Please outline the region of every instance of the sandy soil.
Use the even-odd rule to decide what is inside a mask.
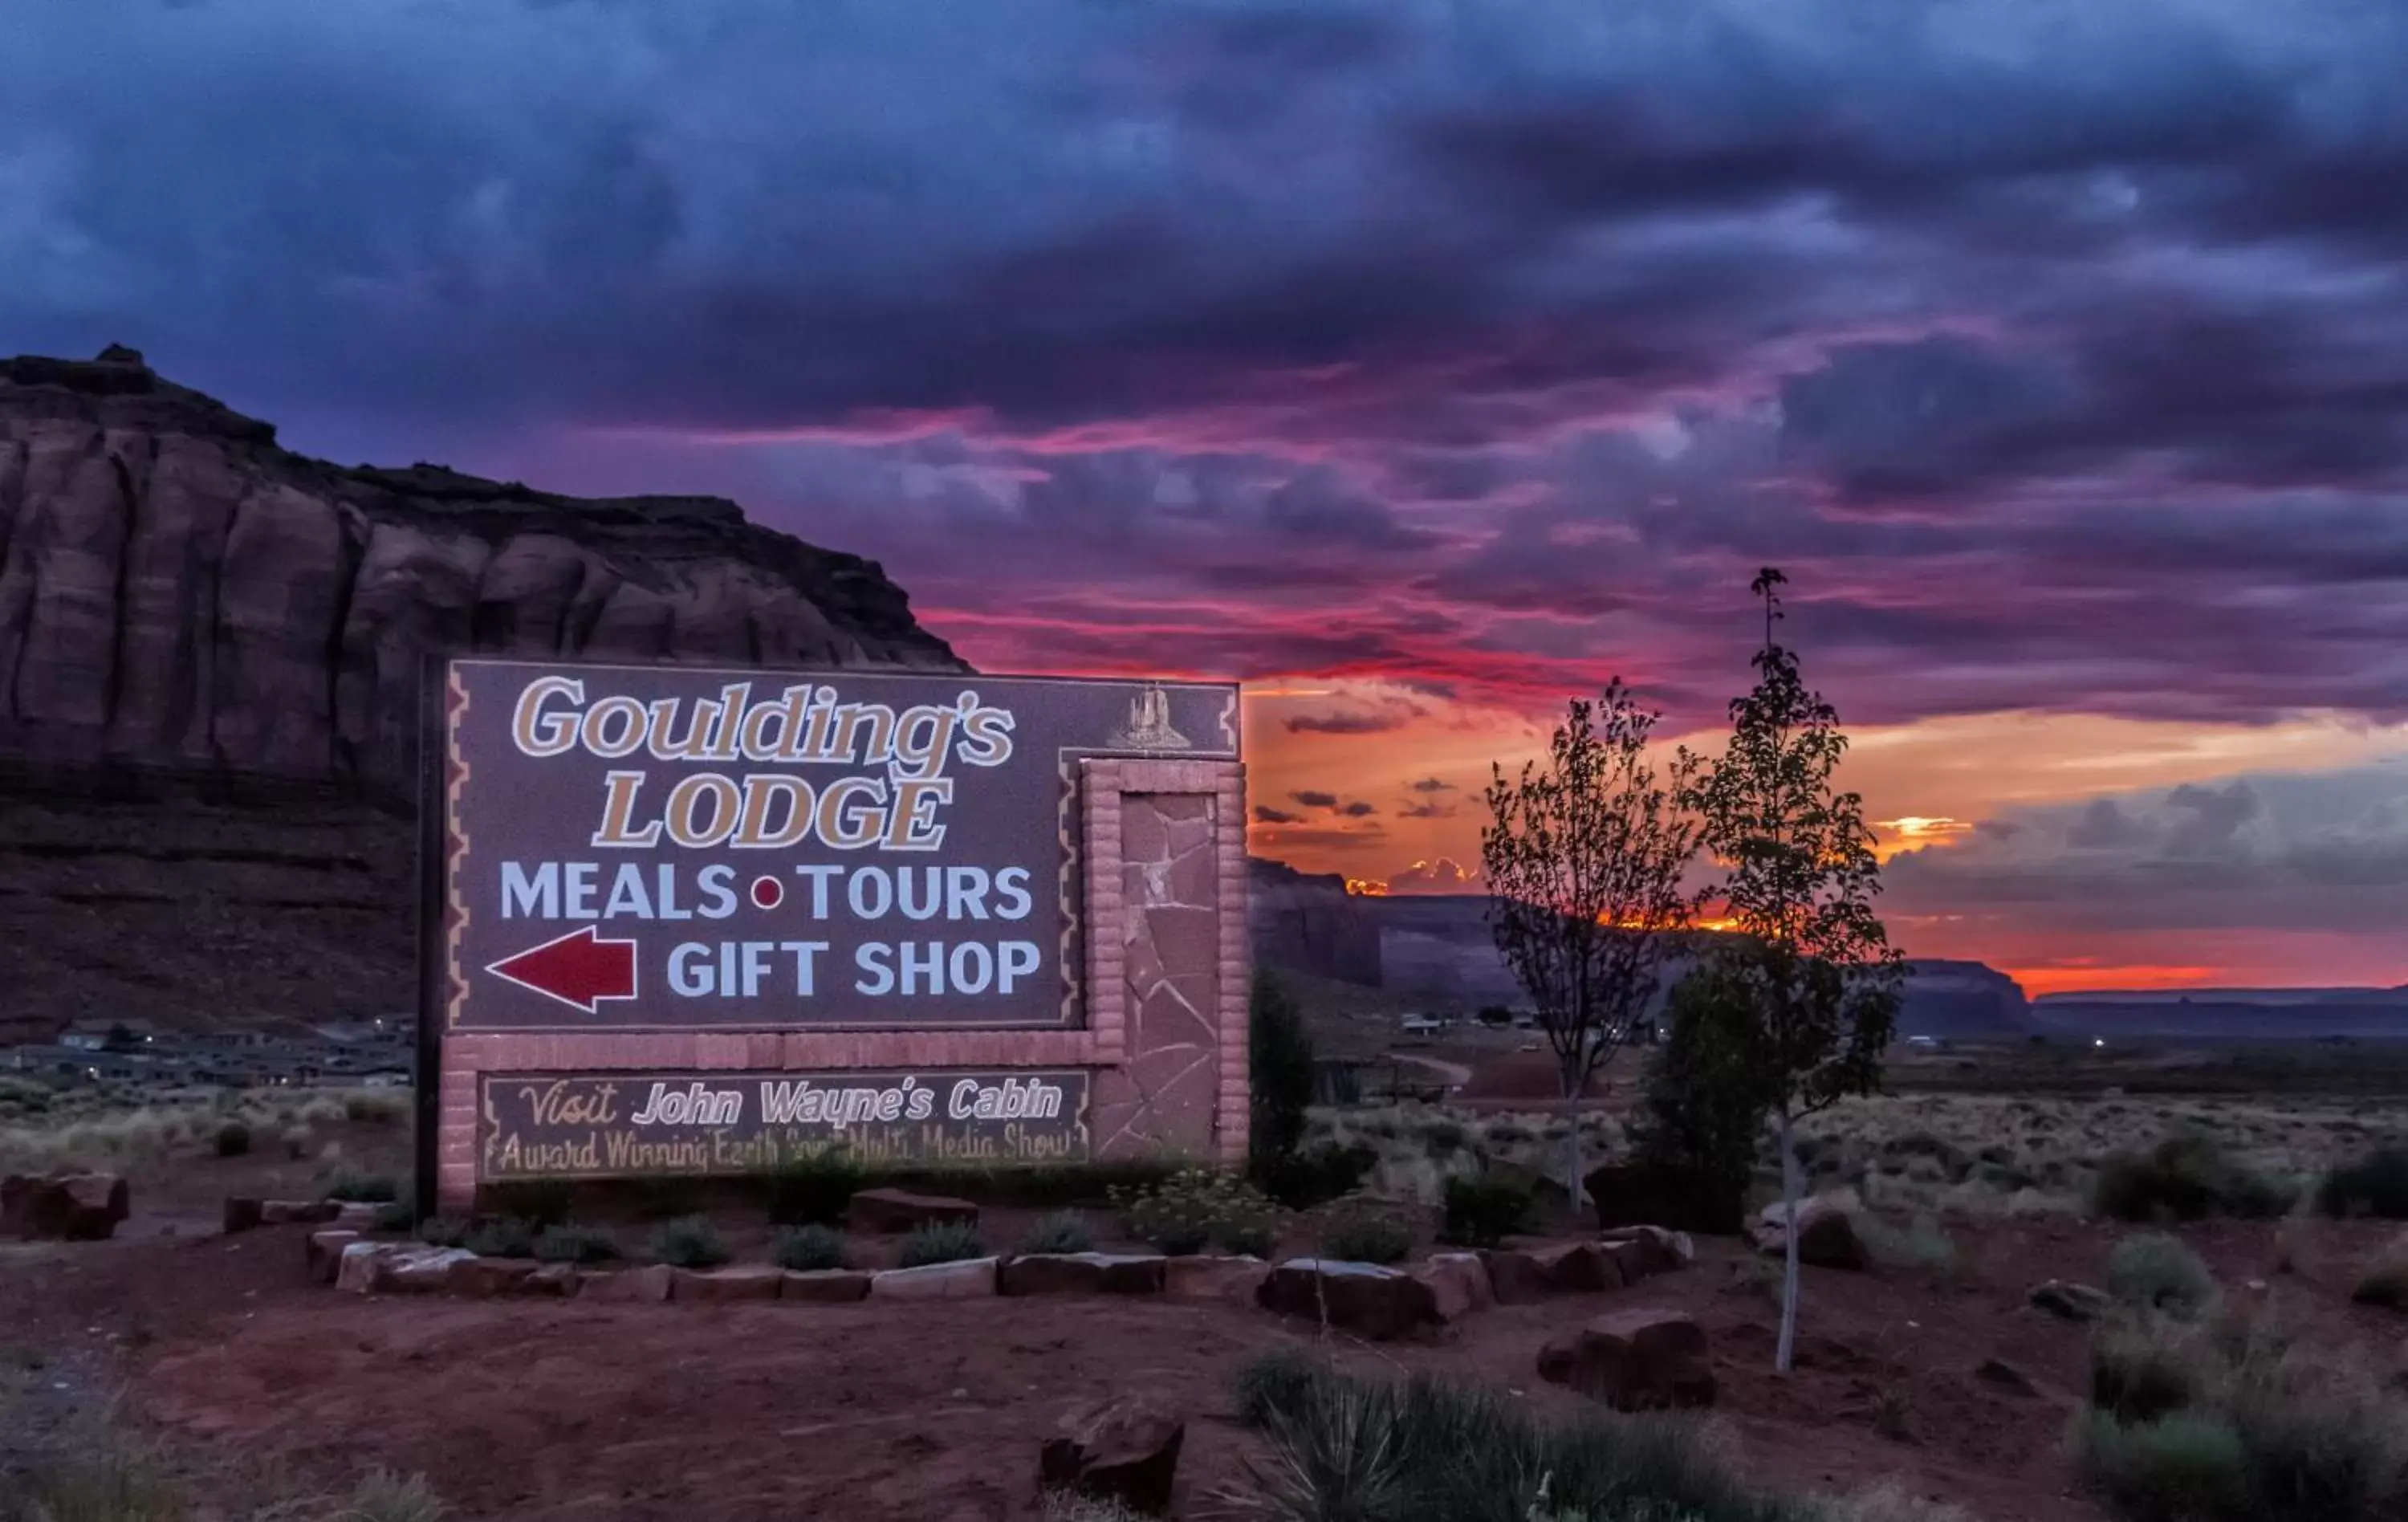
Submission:
[[[374,1464],[426,1472],[461,1515],[541,1522],[614,1518],[738,1522],[775,1515],[932,1520],[1033,1516],[1035,1448],[1066,1405],[1142,1387],[1191,1415],[1181,1509],[1192,1516],[1238,1475],[1251,1440],[1228,1420],[1227,1375],[1254,1351],[1307,1340],[1307,1330],[1252,1312],[1144,1301],[995,1300],[909,1306],[643,1305],[352,1299],[305,1283],[299,1229],[214,1235],[216,1199],[292,1165],[199,1159],[157,1177],[118,1242],[84,1246],[11,1246],[0,1255],[0,1341],[127,1384],[127,1411],[176,1437],[282,1460],[337,1482]],[[2051,1276],[2098,1281],[2115,1228],[2057,1220],[1955,1224],[1971,1270],[1956,1285],[1899,1270],[1856,1275],[1809,1270],[1800,1371],[1785,1382],[1770,1374],[1774,1306],[1736,1278],[1737,1243],[1705,1242],[1698,1265],[1633,1291],[1492,1311],[1426,1343],[1338,1349],[1364,1367],[1433,1369],[1505,1385],[1544,1409],[1575,1411],[1579,1400],[1535,1379],[1535,1354],[1550,1334],[1614,1305],[1645,1302],[1693,1311],[1710,1329],[1723,1391],[1719,1408],[1750,1473],[1770,1485],[1846,1490],[1888,1477],[1994,1522],[2059,1522],[2099,1515],[2076,1492],[2060,1439],[2083,1376],[2085,1331],[2024,1309],[2027,1288]],[[2344,1304],[2351,1264],[2394,1228],[2321,1224],[2307,1235],[2297,1273],[2280,1273],[2273,1227],[2229,1222],[2187,1232],[2237,1294],[2257,1278],[2309,1306],[2329,1332],[2408,1366],[2407,1322]],[[2007,1358],[2042,1386],[2038,1397],[1997,1387],[1973,1372],[1991,1357]],[[1905,1435],[1876,1426],[1885,1392],[1895,1390]]]

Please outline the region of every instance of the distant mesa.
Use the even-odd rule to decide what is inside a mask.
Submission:
[[[0,360],[0,763],[69,783],[115,771],[251,779],[399,798],[416,768],[420,661],[428,651],[880,668],[966,669],[945,642],[917,625],[903,592],[873,563],[749,523],[734,502],[693,495],[579,499],[428,466],[345,468],[279,448],[274,426],[156,375],[136,349],[113,343],[89,362],[29,355]]]

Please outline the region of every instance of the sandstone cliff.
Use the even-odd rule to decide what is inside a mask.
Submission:
[[[569,498],[422,465],[406,469],[342,468],[280,449],[272,427],[158,377],[132,351],[113,347],[95,360],[0,359],[0,757],[55,777],[108,768],[285,781],[400,797],[414,772],[421,655],[428,650],[958,669],[950,648],[914,624],[904,595],[876,565],[749,524],[732,502],[701,497]]]

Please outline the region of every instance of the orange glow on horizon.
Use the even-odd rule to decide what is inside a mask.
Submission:
[[[2138,990],[2214,986],[2227,978],[2227,969],[2210,966],[2195,966],[2077,962],[2066,965],[2000,968],[2020,985],[2028,997],[2094,990]]]

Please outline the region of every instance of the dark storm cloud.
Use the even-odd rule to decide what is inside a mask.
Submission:
[[[1323,715],[1297,715],[1284,720],[1284,726],[1290,733],[1310,733],[1356,735],[1387,732],[1401,728],[1411,716],[1401,712],[1347,713]]]
[[[1685,0],[1475,7],[1068,0],[950,10],[939,27],[904,7],[228,1],[177,8],[32,7],[11,20],[0,149],[0,349],[87,352],[114,338],[285,428],[299,446],[459,463],[583,490],[725,489],[774,524],[882,556],[962,647],[991,666],[1361,674],[1538,711],[1622,670],[1682,721],[1708,721],[1746,676],[1748,573],[1783,563],[1810,672],[1860,722],[2014,707],[2250,721],[2301,708],[2408,716],[2408,10],[2355,4],[1885,5]]]

